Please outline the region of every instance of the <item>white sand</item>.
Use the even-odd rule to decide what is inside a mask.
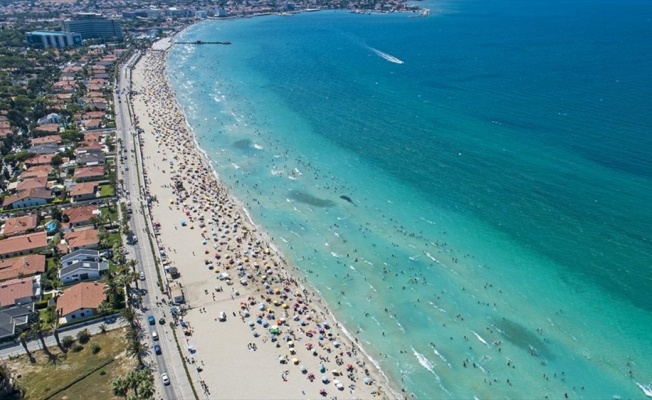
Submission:
[[[204,370],[192,376],[197,392],[203,391],[200,381],[206,382],[211,398],[246,399],[320,398],[320,390],[326,390],[325,397],[349,398],[396,397],[387,390],[388,385],[369,360],[348,339],[336,325],[322,331],[324,339],[320,341],[318,324],[326,320],[322,302],[300,284],[300,275],[271,250],[265,235],[249,223],[241,208],[214,177],[213,173],[202,160],[165,78],[165,52],[149,51],[138,63],[133,73],[134,109],[142,129],[144,166],[149,182],[148,193],[157,200],[150,207],[152,219],[161,223],[159,245],[165,249],[173,266],[179,268],[187,304],[190,308],[183,319],[190,327],[186,341],[197,349],[193,361]],[[276,342],[271,342],[269,329],[255,322],[258,316],[271,325],[279,325],[280,333]],[[246,286],[239,282],[238,267],[251,276]],[[230,274],[232,286],[217,279],[218,273]],[[218,315],[223,310],[227,317],[225,322],[218,322]],[[175,179],[183,184],[183,190],[175,190]],[[212,271],[205,264],[205,259],[214,262]],[[342,390],[336,389],[335,379],[342,383]],[[330,383],[321,383],[323,375],[330,379]],[[287,363],[279,363],[279,357],[288,359]],[[365,378],[373,380],[371,384],[363,384]],[[341,371],[341,376],[334,376],[333,370]],[[222,286],[223,292],[216,292],[216,286]],[[182,228],[180,220],[185,220],[188,224]],[[265,311],[258,310],[261,301]],[[326,372],[320,372],[320,363]],[[268,294],[269,288],[277,293]],[[254,329],[260,336],[254,337]]]

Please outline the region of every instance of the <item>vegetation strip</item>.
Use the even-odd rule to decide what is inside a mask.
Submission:
[[[54,397],[64,391],[68,389],[77,383],[85,379],[89,376],[103,368],[107,366],[115,361],[116,360],[112,359],[106,362],[97,368],[79,377],[63,387],[54,393],[46,397],[45,396],[45,400],[48,400]]]
[[[189,370],[185,361],[183,357],[183,353],[179,343],[175,329],[172,329],[177,347],[177,348],[182,359],[182,363],[188,379],[193,393],[196,400],[200,400],[197,392],[194,386],[192,378],[191,378]]]

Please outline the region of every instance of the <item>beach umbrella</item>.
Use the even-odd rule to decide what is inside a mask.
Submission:
[[[255,332],[254,330],[253,335],[253,336],[257,338],[259,336],[258,332]]]
[[[279,356],[278,361],[282,364],[284,364],[286,361],[285,357],[283,356]]]
[[[324,375],[324,376],[321,377],[322,382],[324,383],[328,383],[330,381],[329,377]]]
[[[294,365],[295,363],[295,365],[299,363],[299,362],[298,358],[293,358],[292,361]]]
[[[255,326],[255,325],[254,321],[249,320],[248,323],[249,326],[251,327]]]
[[[340,347],[340,343],[336,341],[333,342],[334,347],[338,348]]]
[[[373,381],[371,378],[367,377],[365,377],[363,381],[365,385],[371,385]]]
[[[302,364],[299,368],[301,372],[305,374],[307,371],[306,367],[303,365]]]
[[[319,369],[321,373],[324,373],[326,370],[325,366],[321,364],[320,363]]]

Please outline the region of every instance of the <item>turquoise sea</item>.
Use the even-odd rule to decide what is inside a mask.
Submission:
[[[432,10],[427,18],[411,14],[363,15],[331,11],[294,15],[200,22],[181,33],[181,40],[232,41],[232,45],[177,45],[169,52],[169,78],[203,149],[219,174],[280,249],[326,299],[330,309],[392,380],[417,398],[644,398],[652,393],[652,2],[631,0],[575,1],[547,0],[455,0],[419,4]]]

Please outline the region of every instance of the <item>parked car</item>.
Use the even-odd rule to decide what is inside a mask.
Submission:
[[[145,276],[143,272],[140,272],[139,277],[141,281],[145,280]]]
[[[167,373],[162,373],[161,376],[162,381],[165,386],[166,384],[166,386],[170,384],[170,380]]]
[[[148,321],[150,325],[155,325],[155,319],[154,317],[150,315],[148,318]]]
[[[155,345],[154,348],[155,353],[156,355],[160,355],[162,354],[161,347],[159,345]]]
[[[159,324],[164,325],[166,321],[165,320],[162,316],[159,320]]]
[[[154,341],[158,341],[159,339],[159,337],[156,331],[152,331],[151,334]]]

